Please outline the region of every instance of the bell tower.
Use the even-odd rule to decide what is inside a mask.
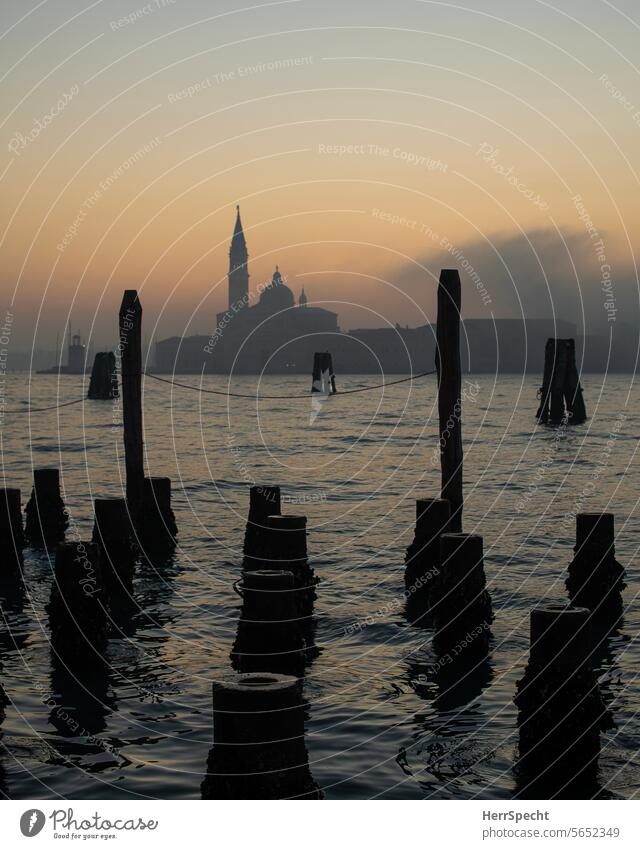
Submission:
[[[248,255],[245,237],[243,231],[240,215],[240,207],[236,206],[237,215],[229,252],[228,295],[228,309],[238,309],[247,302],[249,290]]]

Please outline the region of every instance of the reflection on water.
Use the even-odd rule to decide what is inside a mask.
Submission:
[[[491,376],[479,376],[480,392],[465,412],[465,532],[483,535],[485,570],[495,613],[489,657],[461,668],[455,663],[437,666],[428,617],[416,628],[414,610],[405,611],[404,554],[413,537],[416,498],[438,495],[440,474],[430,460],[436,443],[435,382],[430,378],[369,393],[331,398],[312,428],[306,398],[298,405],[222,399],[178,390],[151,380],[145,387],[147,474],[171,477],[179,537],[171,557],[146,560],[137,566],[132,601],[113,610],[106,677],[69,680],[51,665],[46,605],[51,591],[52,565],[48,552],[25,549],[25,589],[1,593],[0,658],[3,684],[10,700],[3,725],[0,791],[17,798],[196,798],[212,740],[212,683],[228,673],[240,608],[232,584],[240,577],[249,481],[282,485],[283,511],[307,514],[309,563],[322,579],[315,604],[316,640],[324,649],[308,669],[304,695],[309,703],[307,746],[311,771],[327,798],[508,798],[522,791],[513,772],[517,742],[515,685],[527,662],[529,609],[535,604],[566,599],[564,582],[575,539],[572,511],[610,509],[616,514],[616,556],[628,571],[624,620],[598,648],[597,673],[617,726],[603,734],[597,793],[628,797],[640,793],[638,709],[640,705],[638,613],[632,601],[640,588],[635,570],[637,437],[625,424],[603,464],[601,457],[629,389],[624,377],[587,376],[583,382],[593,419],[558,438],[553,431],[534,428],[536,378],[500,377],[499,393]],[[30,445],[23,420],[7,419],[3,434],[6,484],[30,492],[32,449],[47,448],[47,465],[59,465],[65,502],[80,539],[91,536],[93,498],[122,498],[121,431],[110,427],[111,407],[107,404],[65,408],[59,415],[39,421]],[[266,377],[263,388],[305,393],[309,380],[301,377]],[[51,401],[51,379],[41,375],[31,379],[32,402]],[[79,377],[60,379],[64,402],[82,394]],[[26,396],[26,376],[9,376],[9,401]],[[53,714],[49,698],[57,699],[78,725],[77,733]],[[343,377],[341,385],[377,383],[378,377]],[[636,421],[638,402],[633,390],[626,422]],[[254,378],[240,377],[238,388],[252,390]],[[247,446],[240,457],[229,446]],[[225,379],[210,377],[212,387]]]

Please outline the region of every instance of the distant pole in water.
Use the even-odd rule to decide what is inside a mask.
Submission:
[[[582,424],[587,418],[582,389],[575,360],[575,341],[571,339],[562,339],[548,338],[545,348],[545,360],[542,385],[539,391],[540,403],[536,416],[544,424],[559,424],[566,418],[570,424]]]
[[[108,352],[99,352],[95,354],[87,397],[91,400],[111,400],[119,396],[117,373],[114,353],[110,351]]]
[[[136,290],[125,290],[119,313],[119,336],[122,361],[122,394],[126,479],[126,494],[130,512],[135,516],[142,501],[144,486],[143,441],[143,424],[141,382],[142,363],[141,340],[142,308]]]
[[[333,370],[332,357],[329,352],[316,352],[314,355],[311,393],[320,392],[326,394],[336,394],[336,390],[335,375]]]
[[[436,367],[438,378],[438,402],[441,468],[441,497],[449,501],[451,508],[450,531],[462,531],[463,492],[463,454],[461,420],[462,410],[461,385],[460,334],[461,287],[458,269],[441,269],[437,299],[438,309],[437,322]]]

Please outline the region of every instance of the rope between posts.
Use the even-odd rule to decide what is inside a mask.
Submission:
[[[299,400],[312,398],[314,393],[269,395],[231,392],[222,390],[208,389],[164,378],[149,372],[142,372],[143,375],[173,386],[199,392],[203,394],[212,394],[225,397],[231,397],[258,400]],[[375,385],[340,391],[333,395],[341,396],[381,389],[411,381],[436,373],[436,369],[404,378]],[[83,397],[56,405],[38,408],[31,408],[4,410],[7,414],[22,413],[36,413],[55,410],[77,404],[84,403],[87,399]],[[331,393],[316,393],[327,396]]]
[[[227,392],[222,390],[207,389],[160,377],[146,371],[145,375],[159,381],[178,387],[192,390],[207,394],[221,395],[227,397],[234,397],[261,400],[309,399],[314,393],[296,394],[266,395],[260,394]],[[397,380],[387,382],[369,387],[364,387],[348,390],[339,391],[334,395],[341,396],[373,390],[403,383],[429,375],[434,374],[435,370],[422,373]],[[327,395],[331,393],[316,393]]]
[[[77,404],[82,403],[87,399],[84,398],[77,399],[56,405],[39,408],[30,408],[7,410],[5,412],[10,414],[15,413],[32,413],[50,411]]]

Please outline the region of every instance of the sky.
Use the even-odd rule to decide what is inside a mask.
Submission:
[[[580,333],[609,333],[622,323],[639,326],[639,286],[634,250],[638,240],[640,93],[637,45],[640,34],[640,9],[630,0],[478,2],[290,0],[251,4],[197,0],[4,0],[0,20],[0,184],[3,200],[0,225],[1,313],[16,350],[51,347],[68,322],[96,347],[113,344],[123,288],[138,288],[144,306],[146,338],[210,332],[227,301],[226,271],[236,204],[240,204],[249,250],[252,287],[268,280],[277,264],[296,296],[304,286],[310,301],[338,312],[342,328],[434,322],[438,269],[458,266],[463,284],[463,315],[477,318],[554,317],[576,322]]]

